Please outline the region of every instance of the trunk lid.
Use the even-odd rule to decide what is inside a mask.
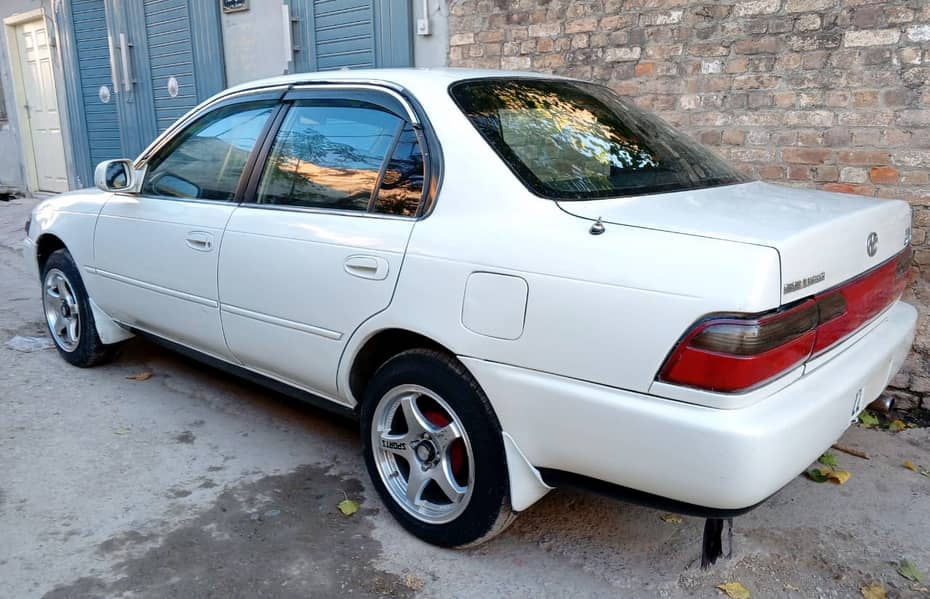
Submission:
[[[614,199],[558,202],[563,210],[577,217],[619,225],[640,227],[771,247],[779,252],[781,264],[781,297],[784,304],[833,287],[877,266],[903,250],[910,242],[911,212],[908,203],[897,200],[882,200],[858,196],[784,187],[758,182],[737,185],[663,194]]]

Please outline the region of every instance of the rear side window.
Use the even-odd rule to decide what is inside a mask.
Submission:
[[[157,196],[224,201],[232,201],[245,165],[275,106],[275,102],[252,102],[219,108],[203,116],[177,136],[165,150],[151,160],[141,190],[143,194]]]
[[[449,90],[459,107],[488,143],[530,190],[539,196],[560,200],[579,200],[684,190],[743,182],[746,178],[719,157],[656,117],[622,100],[607,88],[576,81],[521,79],[482,79],[457,83]]]
[[[416,216],[423,192],[425,167],[420,144],[416,133],[411,126],[407,124],[398,138],[390,159],[385,168],[374,206],[374,212],[404,216]]]
[[[377,189],[382,169],[404,125],[403,119],[377,105],[364,102],[319,100],[299,102],[289,110],[270,152],[258,189],[257,203],[367,212]]]

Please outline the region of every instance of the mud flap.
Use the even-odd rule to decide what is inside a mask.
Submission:
[[[724,557],[723,546],[723,539],[724,525],[726,522],[727,528],[727,552],[725,556],[728,560],[732,556],[733,550],[733,536],[732,529],[733,519],[706,518],[703,534],[701,558],[701,569],[706,570],[717,561],[718,558]]]

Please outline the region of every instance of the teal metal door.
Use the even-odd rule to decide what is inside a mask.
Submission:
[[[218,3],[201,0],[73,0],[60,3],[58,17],[69,102],[69,116],[77,184],[91,185],[96,164],[105,159],[136,156],[161,132],[188,110],[225,87],[225,78]]]
[[[409,0],[289,0],[291,18],[292,60],[288,68],[293,72],[324,71],[347,68],[400,67],[412,66],[411,15]]]

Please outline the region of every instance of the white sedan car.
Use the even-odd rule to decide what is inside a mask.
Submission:
[[[383,70],[294,75],[242,85],[219,94],[180,119],[135,160],[106,161],[97,168],[96,188],[67,193],[38,204],[27,226],[27,257],[40,282],[49,329],[65,361],[85,368],[108,358],[114,345],[136,334],[151,337],[212,364],[359,418],[370,478],[392,513],[413,534],[433,544],[462,547],[492,537],[557,484],[585,484],[687,513],[723,518],[749,510],[785,485],[834,442],[899,369],[912,344],[917,311],[900,300],[909,273],[911,212],[907,203],[779,187],[751,181],[704,148],[601,86],[575,80],[488,71]]]

